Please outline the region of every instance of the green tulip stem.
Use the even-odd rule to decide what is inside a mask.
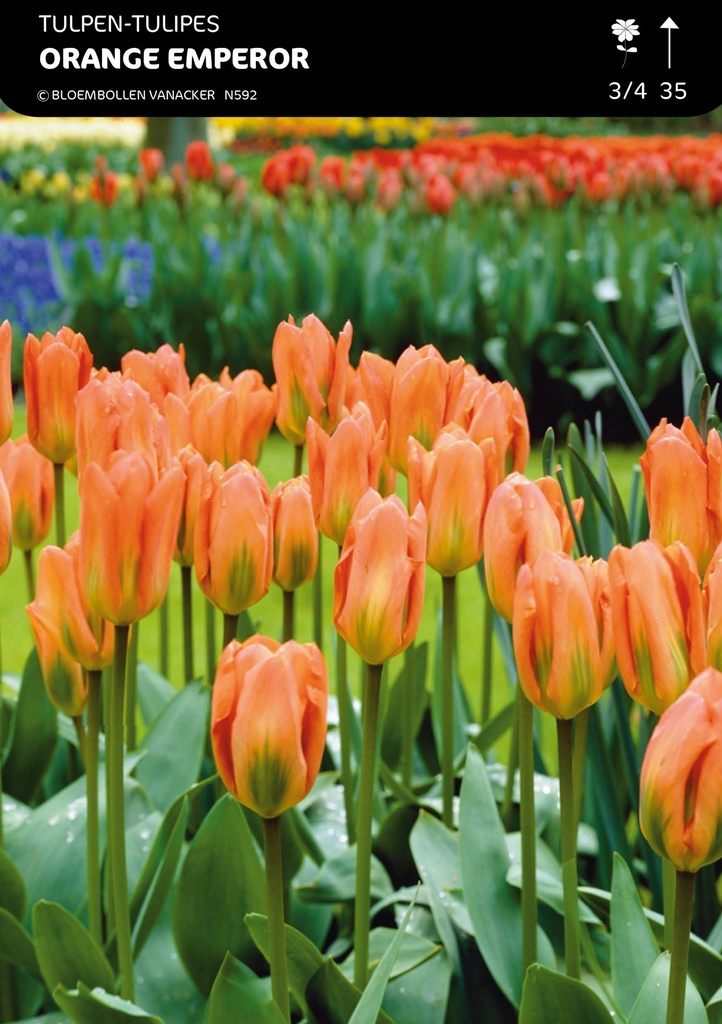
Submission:
[[[522,920],[522,956],[523,974],[537,959],[537,908],[536,875],[536,830],[534,776],[534,725],[533,706],[519,686],[517,706],[518,712],[520,803],[521,860],[522,874],[521,904]]]
[[[78,745],[79,751],[84,764],[86,759],[86,731],[82,715],[75,715],[72,719]]]
[[[160,673],[165,679],[169,679],[169,612],[168,595],[166,594],[158,609],[159,635],[159,669]]]
[[[356,823],[354,803],[354,792],[351,756],[351,695],[349,691],[347,663],[347,645],[345,640],[337,633],[336,658],[336,693],[338,709],[340,748],[340,771],[343,790],[348,844],[353,845],[356,841]]]
[[[492,648],[494,617],[494,609],[487,590],[484,585],[484,616],[482,636],[482,664],[480,718],[480,723],[482,727],[487,723],[491,715],[492,683]]]
[[[313,579],[313,633],[314,641],[320,650],[323,650],[323,560],[322,556],[323,548],[323,537],[319,532],[318,543],[317,567]]]
[[[683,1024],[685,1003],[688,956],[694,899],[695,873],[676,871],[676,889],[674,913],[674,927],[672,941],[666,1024]]]
[[[126,686],[125,701],[125,727],[126,733],[125,738],[128,751],[136,750],[136,718],[137,684],[138,651],[139,639],[139,622],[135,622],[131,630],[130,629],[125,682]]]
[[[517,704],[516,713],[513,718],[509,747],[506,782],[501,809],[501,815],[506,831],[514,831],[514,784],[517,771],[519,767],[520,745],[520,715],[519,706],[523,696],[520,687],[517,687]]]
[[[206,597],[205,602],[206,636],[206,675],[205,684],[208,688],[212,687],[215,676],[217,663],[216,642],[215,607]]]
[[[442,627],[441,650],[441,726],[442,808],[442,822],[448,829],[453,828],[453,804],[455,784],[454,760],[453,668],[456,604],[456,576],[442,577]]]
[[[35,596],[35,578],[33,562],[33,554],[32,549],[23,552],[26,583],[29,603],[33,601]]]
[[[224,613],[223,618],[223,639],[222,644],[224,649],[232,640],[236,639],[239,619],[239,614],[230,614]]]
[[[99,799],[98,776],[100,719],[100,693],[102,672],[98,670],[91,670],[88,675],[87,725],[84,756],[86,775],[86,816],[88,915],[90,933],[101,948],[103,943],[99,843]]]
[[[358,805],[356,877],[354,929],[354,983],[361,991],[366,987],[368,977],[370,916],[370,884],[374,787],[376,776],[378,720],[382,671],[383,665],[367,664],[366,687],[363,712],[363,728]]]
[[[55,515],[56,527],[56,543],[58,547],[63,548],[66,542],[65,507],[64,478],[64,464],[54,464]]]
[[[184,683],[188,684],[194,678],[193,624],[192,615],[192,566],[181,566],[182,611],[183,629],[183,645]]]
[[[667,950],[671,950],[673,941],[676,899],[676,870],[673,864],[665,858],[662,858],[662,889],[664,920],[664,945]]]
[[[413,778],[413,754],[414,740],[413,731],[414,709],[413,703],[414,685],[414,646],[413,641],[406,650],[404,657],[404,668],[402,678],[403,691],[404,697],[401,712],[402,717],[401,726],[401,775],[403,784],[407,789],[411,789]]]
[[[134,986],[125,841],[124,770],[123,720],[125,680],[129,625],[116,626],[114,664],[111,686],[109,723],[110,727],[107,740],[108,806],[108,839],[111,862],[112,892],[120,982],[120,996],[128,1001],[134,1002]]]
[[[560,801],[561,852],[563,892],[566,973],[569,978],[579,979],[581,974],[578,901],[576,824],[573,777],[573,747],[572,743],[573,719],[557,719]]]
[[[294,639],[294,602],[295,590],[289,590],[289,591],[283,590],[283,619],[282,634],[284,643],[290,640]]]
[[[294,457],[293,476],[294,478],[302,475],[303,470],[303,466],[304,444],[294,446]]]
[[[269,960],[271,975],[272,996],[282,1012],[285,1022],[291,1023],[288,988],[284,917],[284,886],[282,870],[281,821],[280,816],[263,820],[263,828],[269,937]]]

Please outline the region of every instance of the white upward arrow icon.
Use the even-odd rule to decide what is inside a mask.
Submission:
[[[668,69],[671,68],[671,30],[679,28],[671,18],[667,18],[661,27],[662,29],[666,29],[668,32]]]

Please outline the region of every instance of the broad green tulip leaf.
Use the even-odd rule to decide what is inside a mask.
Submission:
[[[356,864],[356,847],[351,847],[326,861],[321,867],[316,877],[312,882],[295,887],[298,897],[303,900],[325,903],[350,902],[355,898]],[[376,858],[372,856],[371,865],[371,894],[374,899],[381,899],[393,892],[393,886],[386,870]]]
[[[611,920],[611,968],[614,996],[623,1014],[628,1016],[659,954],[658,946],[644,912],[638,889],[627,864],[621,856],[614,854],[614,863],[610,912]]]
[[[690,938],[688,972],[690,978],[704,1000],[709,1000],[722,986],[722,956],[692,932]],[[611,893],[592,887],[580,887],[579,893],[603,921],[610,921]],[[658,945],[664,943],[664,919],[662,914],[644,908],[644,914],[649,922]]]
[[[259,979],[251,969],[227,953],[211,990],[208,1007],[208,1024],[227,1024],[232,1021],[251,1021],[255,1024],[284,1024],[284,1016],[271,994],[270,979]]]
[[[22,920],[27,904],[27,894],[21,873],[0,845],[0,907],[8,911],[19,920]]]
[[[453,666],[452,680],[453,698],[453,746],[454,762],[462,754],[468,741],[467,727],[473,719],[462,683],[459,677],[457,664],[455,659]],[[441,649],[442,619],[441,610],[438,611],[435,650],[433,666],[433,687],[430,703],[436,748],[440,758],[442,749],[441,738],[442,733],[441,718]]]
[[[507,999],[515,1006],[519,1006],[523,982],[520,949],[522,924],[519,899],[515,890],[505,881],[510,863],[504,832],[482,757],[474,747],[469,746],[461,792],[459,839],[460,862],[464,894],[478,947],[492,975]],[[539,928],[537,932],[537,956],[540,963],[555,966],[554,952],[544,932]]]
[[[33,940],[27,931],[11,913],[4,908],[0,908],[0,959],[17,965],[39,980],[43,980],[38,963]]]
[[[336,784],[336,772],[320,774],[310,794],[295,809],[298,813],[298,831],[308,855],[319,866],[327,859],[348,850],[346,820],[342,788]]]
[[[536,964],[528,968],[524,984],[518,1024],[581,1024],[610,1024],[610,1011],[596,994],[586,984]],[[655,1024],[664,1019],[663,1015],[656,1020]]]
[[[329,956],[310,980],[306,990],[306,1001],[309,1008],[311,1024],[349,1024],[361,998],[361,993],[343,974],[336,963]],[[376,1024],[396,1024],[382,1009],[377,1016],[368,1018]]]
[[[706,1005],[706,1009],[709,1021],[709,1024],[722,1024],[722,988],[720,988]]]
[[[161,915],[151,932],[135,964],[135,1001],[149,1013],[156,1015],[166,1024],[198,1024],[202,1020],[205,1001],[189,976],[179,958],[173,938],[170,900],[164,907]]]
[[[306,902],[299,900],[293,885],[288,888],[286,910],[287,923],[311,940],[318,949],[325,948],[327,938],[335,917],[333,904],[319,904]],[[308,858],[304,858],[303,864],[296,876],[296,884],[302,884],[307,881],[311,881],[317,874],[317,866]]]
[[[670,956],[666,952],[659,955],[646,979],[642,988],[627,1019],[627,1024],[658,1024],[666,1018],[670,965]],[[702,998],[692,982],[688,977],[685,995],[684,1018],[685,1024],[708,1024],[708,1018]]]
[[[370,978],[350,1019],[348,1024],[375,1024],[396,959],[399,954],[406,930],[415,904],[411,902],[399,927]]]
[[[421,936],[406,931],[390,975],[390,979],[399,977],[415,969],[439,953],[442,947]],[[374,971],[398,933],[398,929],[386,928],[375,928],[369,934],[369,970]],[[353,950],[340,966],[344,974],[351,980],[353,979],[355,958]]]
[[[139,880],[135,888],[130,906],[133,929],[133,953],[136,958],[149,935],[161,911],[170,890],[183,847],[185,831],[189,816],[188,798],[184,796],[172,805],[165,817],[156,836]]]
[[[205,748],[211,691],[196,682],[184,687],[163,710],[154,722],[142,743],[142,747],[147,753],[136,769],[136,776],[161,812],[167,811],[171,804],[197,781]],[[179,737],[183,737],[183,743],[178,742]]]
[[[92,990],[81,982],[76,989],[69,990],[59,984],[52,994],[56,1002],[71,1018],[75,1024],[140,1024],[164,1024],[158,1017],[147,1013],[135,1004],[97,988]]]
[[[401,1022],[406,1021],[415,1024],[445,1024],[452,972],[449,957],[442,952],[417,966],[410,972],[390,979],[383,1001],[383,1009],[395,1020]],[[472,1021],[472,1016],[462,1018],[448,1018]],[[487,1009],[485,1005],[485,1020],[487,1015]]]
[[[37,958],[43,978],[50,992],[58,985],[68,989],[75,988],[80,980],[91,988],[101,988],[107,991],[115,990],[115,975],[105,955],[85,928],[75,916],[58,904],[40,901],[33,908],[33,929]]]
[[[87,900],[85,861],[86,839],[86,777],[81,777],[37,807],[17,826],[6,834],[5,848],[11,859],[22,867],[30,907],[42,899],[58,903],[77,915],[81,913]],[[128,827],[151,810],[147,796],[137,782],[127,775],[139,761],[139,754],[126,755],[124,762],[126,810],[126,822]],[[99,767],[99,827],[102,847],[105,833],[105,773],[103,763]],[[54,855],[47,855],[50,845]]]
[[[537,867],[536,877],[537,897],[539,901],[557,912],[560,916],[564,917],[563,887],[561,879],[541,869]],[[585,902],[579,899],[579,920],[588,925],[600,925],[599,919]],[[522,869],[520,864],[513,864],[506,876],[508,884],[519,890],[522,888]]]
[[[473,742],[477,749],[483,754],[487,753],[496,742],[512,728],[516,710],[516,700],[511,700],[483,726],[478,735],[474,737]]]
[[[436,928],[445,950],[451,961],[455,974],[461,977],[461,963],[458,943],[449,908],[450,893],[452,888],[457,892],[460,881],[458,842],[457,834],[445,827],[438,818],[422,811],[419,815],[410,835],[410,846],[419,875],[423,881]],[[471,934],[473,929],[465,907],[462,902],[467,933]]]
[[[417,805],[404,803],[391,809],[383,821],[374,839],[374,849],[376,854],[383,863],[389,866],[389,870],[398,882],[411,884],[418,881],[418,876],[409,845],[409,836],[419,814],[419,809]]]
[[[11,736],[2,771],[4,792],[26,803],[30,802],[51,763],[57,742],[57,714],[47,695],[43,681],[37,651],[33,648],[24,666],[20,689],[11,725]]]
[[[324,965],[324,958],[320,951],[307,937],[288,925],[284,925],[289,990],[311,1024],[318,1024],[306,1001],[306,992],[309,982]],[[269,955],[268,920],[266,916],[252,913],[245,916],[245,922],[256,945],[267,960]]]
[[[145,725],[148,729],[159,716],[167,704],[171,702],[178,692],[174,686],[163,676],[145,662],[139,661],[137,668],[137,705]]]
[[[177,885],[173,908],[173,928],[178,952],[194,982],[204,995],[208,995],[227,951],[250,966],[262,963],[243,919],[247,912],[266,910],[265,877],[260,855],[241,807],[228,793],[215,805],[206,817],[188,849]]]

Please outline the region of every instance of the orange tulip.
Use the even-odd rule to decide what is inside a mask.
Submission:
[[[570,719],[597,701],[613,677],[613,652],[608,587],[588,561],[582,566],[562,551],[542,551],[532,565],[522,565],[518,573],[513,606],[513,640],[520,684],[526,696],[534,705],[560,719]]]
[[[612,616],[616,654],[622,681],[632,698],[659,716],[686,690],[691,679],[707,665],[703,605],[699,578],[691,551],[678,542],[665,548],[653,540],[646,540],[627,548],[617,545],[609,554],[609,570]]]
[[[418,505],[410,517],[399,498],[394,496],[384,499],[375,491],[369,490],[360,501],[349,524],[341,555],[334,574],[333,620],[339,634],[369,664],[378,665],[406,649],[412,643],[418,628],[423,602],[425,570],[427,519],[423,506]]]
[[[50,529],[54,502],[54,477],[53,464],[46,458],[38,453],[30,443],[26,434],[15,440],[7,440],[0,448],[0,465],[10,496],[12,511],[12,539],[14,545],[24,551],[30,551],[45,539]]]
[[[640,821],[642,832],[654,850],[672,863],[678,871],[694,872],[722,857],[722,715],[722,674],[716,668],[708,667],[693,679],[686,691],[665,710],[653,732],[645,752],[640,779]]]
[[[187,145],[185,153],[185,164],[188,175],[192,180],[209,180],[213,177],[214,165],[210,149],[207,142],[203,140],[194,140]]]
[[[54,546],[45,547],[39,554],[36,595],[32,603],[26,606],[38,647],[51,641],[43,639],[42,629],[55,646],[65,648],[69,657],[88,671],[101,670],[113,663],[114,631],[113,626],[90,608],[83,590],[80,573],[80,537],[77,530],[62,549]]]
[[[170,451],[167,425],[150,399],[148,392],[132,379],[124,379],[117,372],[103,376],[95,376],[77,396],[77,456],[78,474],[81,479],[88,464],[95,461],[105,468],[112,453],[118,450],[138,451],[145,457],[154,474],[169,463]]]
[[[238,462],[245,460],[255,465],[259,461],[264,443],[268,436],[276,416],[277,400],[276,386],[267,388],[259,371],[245,369],[232,380],[226,367],[219,382],[195,382],[188,403],[193,443],[208,463],[217,461],[226,469]]]
[[[76,446],[76,401],[78,393],[90,379],[93,357],[83,336],[64,326],[55,336],[47,332],[40,341],[32,334],[27,336],[24,351],[24,383],[26,400],[28,437],[36,449],[55,464],[62,465],[74,455]]]
[[[106,469],[91,461],[80,479],[80,556],[81,578],[90,608],[115,625],[128,625],[145,617],[162,602],[167,589],[183,499],[183,472],[177,464],[171,465],[158,479],[143,454],[136,451],[116,451],[110,456]]]
[[[194,561],[197,579],[202,591],[224,614],[235,615],[259,601],[269,590],[273,567],[273,527],[271,513],[271,496],[267,482],[259,470],[247,462],[239,462],[224,472],[220,464],[214,463],[208,468],[200,496],[194,543]]]
[[[419,349],[409,346],[398,359],[394,372],[390,396],[388,457],[392,466],[405,474],[407,463],[407,441],[410,436],[416,438],[428,451],[442,428],[448,421],[448,412],[455,389],[461,382],[463,371],[463,360],[459,359],[449,364],[431,344]]]
[[[121,359],[121,368],[124,375],[137,382],[149,395],[152,402],[161,410],[166,394],[173,393],[185,401],[190,396],[190,383],[185,364],[185,350],[182,343],[176,352],[170,344],[163,344],[154,352],[145,352],[138,350],[132,350],[124,354]]]
[[[206,476],[206,463],[202,456],[191,447],[185,447],[177,453],[178,462],[185,475],[185,487],[177,540],[173,556],[174,561],[185,567],[193,565],[195,531],[201,492]]]
[[[10,496],[2,471],[0,471],[0,574],[4,573],[10,561],[12,550],[12,512]]]
[[[483,525],[488,501],[497,482],[498,464],[494,441],[488,438],[478,445],[459,427],[444,428],[438,436],[431,451],[427,452],[421,443],[410,437],[408,443],[408,482],[409,506],[413,508],[420,501],[426,510],[428,517],[427,563],[443,576],[453,576],[477,563],[483,555]]]
[[[146,147],[139,152],[139,161],[141,165],[143,174],[148,182],[154,182],[163,171],[165,160],[163,152],[159,148]]]
[[[339,545],[343,544],[348,524],[358,502],[368,489],[377,487],[380,469],[386,447],[386,426],[384,421],[376,431],[368,406],[360,402],[355,405],[351,414],[343,417],[334,433],[330,436],[313,419],[307,421],[307,438],[309,479],[316,523],[319,530]]]
[[[492,607],[505,619],[511,623],[517,574],[522,564],[531,563],[545,550],[571,552],[574,540],[571,524],[562,499],[558,481],[548,476],[533,482],[518,473],[512,473],[495,488],[487,508],[484,527],[485,575]],[[584,503],[578,500],[574,505],[575,517],[580,518]]]
[[[523,400],[519,392],[506,381],[492,383],[484,376],[478,374],[474,367],[466,365],[464,369],[464,379],[449,418],[464,428],[472,439],[478,443],[489,436],[494,439],[499,459],[499,482],[511,472],[525,472],[530,452],[530,436],[527,416]]]
[[[87,678],[80,664],[71,657],[66,648],[52,636],[40,621],[32,622],[33,635],[35,639],[41,671],[48,698],[56,709],[72,718],[82,715],[87,702]]]
[[[325,745],[328,690],[327,671],[323,657],[316,645],[289,641],[281,645],[268,637],[254,636],[242,644],[234,640],[224,649],[220,659],[213,689],[211,715],[211,738],[215,761],[224,784],[237,800],[265,818],[274,818],[300,801],[308,794],[318,774]]]
[[[4,443],[11,435],[14,419],[14,411],[11,374],[12,332],[10,322],[6,320],[0,326],[0,444]]]
[[[650,435],[645,452],[640,459],[649,509],[650,537],[665,546],[680,540],[691,550],[701,576],[705,572],[713,551],[722,540],[722,440],[717,430],[711,430],[705,445],[691,419],[686,417],[680,430],[663,419]]]
[[[315,315],[308,315],[302,322],[302,327],[297,327],[292,317],[278,326],[273,340],[272,357],[279,393],[279,403],[276,422],[281,433],[295,446],[303,446],[306,436],[306,422],[309,416],[330,433],[340,420],[345,397],[347,371],[352,337],[352,325],[347,322],[336,344],[327,329]]]
[[[285,591],[293,591],[312,579],[316,571],[318,556],[318,533],[315,523],[308,476],[301,476],[278,484],[273,492],[271,509],[273,522],[274,552],[273,580]]]

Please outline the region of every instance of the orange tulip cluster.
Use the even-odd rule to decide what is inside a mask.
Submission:
[[[587,137],[556,138],[542,135],[518,137],[503,133],[487,133],[476,136],[429,139],[408,150],[381,149],[355,152],[348,162],[337,156],[326,157],[316,165],[315,153],[306,145],[296,145],[269,158],[262,174],[262,185],[270,194],[283,198],[295,184],[309,193],[317,187],[331,197],[342,196],[354,204],[372,196],[383,209],[393,209],[405,194],[413,207],[447,215],[461,194],[473,205],[513,192],[516,204],[558,206],[575,194],[593,205],[610,199],[621,200],[650,193],[662,198],[676,191],[689,192],[701,206],[718,206],[722,200],[722,137]]]

